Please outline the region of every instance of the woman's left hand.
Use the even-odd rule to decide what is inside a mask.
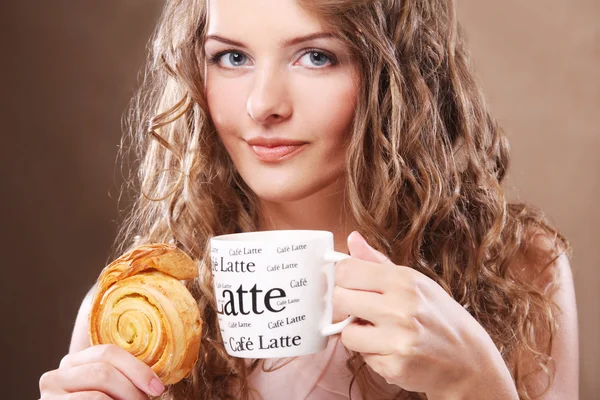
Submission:
[[[395,265],[385,256],[368,245],[362,236],[355,232],[347,238],[351,257],[337,264],[336,269],[333,302],[336,313],[356,316],[367,323],[354,322],[343,330],[341,339],[345,347],[362,354],[366,363],[388,382],[409,391],[426,393],[430,399],[503,398],[518,398],[508,369],[494,343],[481,325],[438,284],[423,274],[411,268]],[[503,393],[507,396],[491,397]]]

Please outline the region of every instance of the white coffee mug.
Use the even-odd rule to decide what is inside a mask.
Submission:
[[[334,263],[350,256],[334,251],[333,233],[325,231],[288,230],[253,232],[216,236],[211,239],[212,270],[214,281],[214,289],[218,313],[219,326],[227,353],[233,356],[244,358],[268,358],[291,357],[315,353],[324,349],[327,344],[327,336],[338,333],[353,320],[352,315],[340,323],[332,324],[333,310],[331,300],[334,284]]]

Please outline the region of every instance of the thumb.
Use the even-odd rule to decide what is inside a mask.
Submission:
[[[361,234],[355,231],[348,236],[347,243],[350,254],[353,258],[357,258],[366,261],[378,263],[383,264],[394,264],[387,257],[369,245]]]

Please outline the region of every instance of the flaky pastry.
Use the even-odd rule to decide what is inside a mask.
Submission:
[[[93,299],[89,320],[89,336],[92,344],[115,344],[123,348],[151,367],[164,384],[173,384],[188,376],[198,358],[202,328],[202,323],[197,303],[187,289],[180,281],[198,277],[197,265],[189,256],[175,246],[167,244],[152,244],[138,247],[126,253],[104,268],[98,279],[96,292]]]

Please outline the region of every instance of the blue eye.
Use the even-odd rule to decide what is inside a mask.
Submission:
[[[209,59],[209,63],[212,65],[217,65],[223,68],[232,69],[242,68],[251,65],[251,61],[249,57],[240,51],[224,51],[219,53],[218,53]],[[303,67],[317,69],[337,64],[336,63],[335,57],[323,51],[315,49],[309,49],[303,54],[297,62]]]
[[[216,63],[224,67],[229,68],[234,68],[244,66],[244,65],[248,58],[247,56],[239,52],[227,52],[223,53],[215,55]]]
[[[310,67],[322,67],[333,63],[333,61],[328,55],[321,51],[311,50],[304,54],[300,59],[300,63],[305,66]]]

